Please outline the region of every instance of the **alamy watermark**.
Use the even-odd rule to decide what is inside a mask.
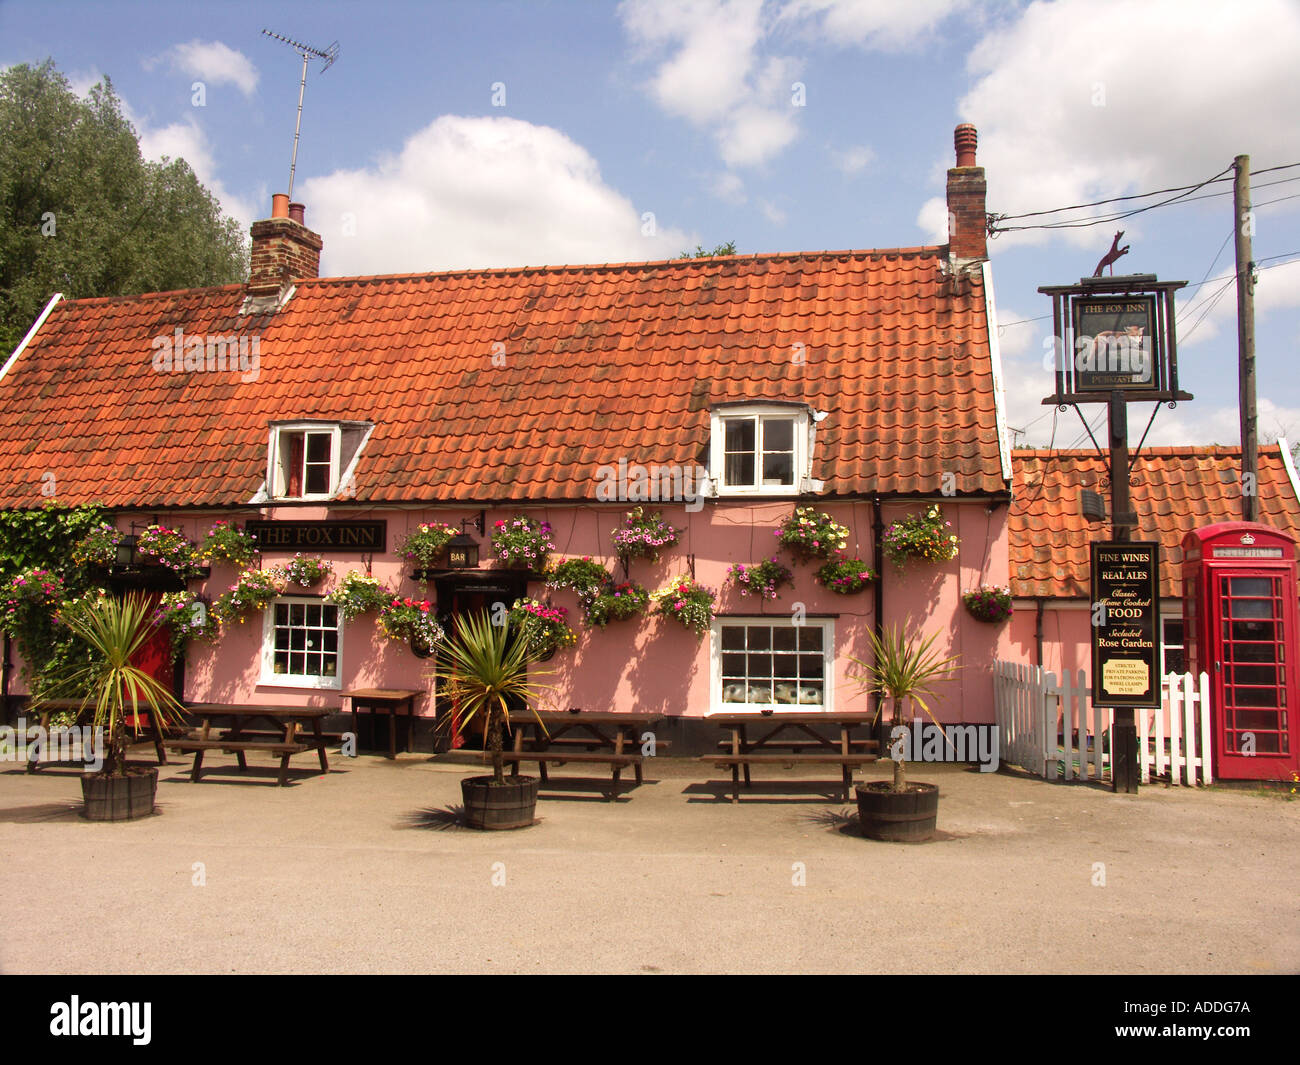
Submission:
[[[98,772],[103,768],[105,747],[102,727],[82,726],[48,729],[39,725],[28,727],[24,717],[18,717],[17,726],[0,726],[0,761],[39,761],[83,762],[91,772]]]
[[[604,502],[686,502],[685,511],[694,513],[701,510],[708,490],[708,470],[699,466],[684,466],[675,464],[643,466],[620,457],[617,466],[603,465],[596,469],[596,498]]]
[[[240,372],[242,382],[255,382],[260,375],[260,337],[240,335],[220,336],[196,335],[185,336],[182,327],[176,326],[173,335],[160,335],[153,338],[151,345],[153,349],[152,368],[159,372]]]
[[[910,727],[901,724],[893,726],[890,734],[889,757],[895,761],[904,760],[910,762],[978,762],[981,772],[993,772],[999,767],[999,739],[996,725],[952,724],[941,727],[934,723],[926,724],[917,716]]]

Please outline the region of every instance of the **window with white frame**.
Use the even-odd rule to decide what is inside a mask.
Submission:
[[[775,709],[830,710],[832,693],[833,623],[830,619],[807,619],[797,626],[788,618],[717,618],[713,624],[714,670],[714,706],[723,710],[743,704],[748,708]]]
[[[1184,674],[1187,669],[1187,663],[1184,636],[1184,622],[1181,615],[1167,615],[1162,617],[1162,663],[1161,676],[1166,677],[1171,673]]]
[[[711,415],[711,462],[713,478],[719,494],[791,494],[799,492],[808,473],[809,421],[807,408],[790,404],[749,404],[717,409]]]
[[[288,425],[277,427],[274,432],[271,476],[273,484],[273,498],[296,499],[329,498],[336,492],[339,480],[340,430],[338,426],[322,425]]]
[[[275,600],[264,613],[264,643],[262,683],[298,687],[339,688],[342,635],[338,607],[321,599],[290,597]]]

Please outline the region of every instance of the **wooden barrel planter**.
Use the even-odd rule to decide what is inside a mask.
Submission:
[[[86,773],[81,776],[84,805],[84,816],[91,821],[118,821],[136,819],[151,815],[154,809],[158,776],[157,768],[131,767],[123,777],[110,777],[95,773]]]
[[[907,791],[896,793],[891,790],[891,784],[886,781],[877,781],[855,786],[861,831],[868,838],[884,841],[909,842],[922,842],[932,838],[936,829],[939,789],[937,785],[919,782],[907,784]]]
[[[527,827],[534,823],[540,780],[535,777],[506,777],[505,784],[495,784],[492,775],[463,778],[461,783],[466,823],[471,827],[484,830],[501,830]]]

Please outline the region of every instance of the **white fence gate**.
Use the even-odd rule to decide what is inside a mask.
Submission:
[[[1111,764],[1110,739],[1114,719],[1111,709],[1092,706],[1086,673],[1079,669],[1073,678],[1067,672],[1059,685],[1056,676],[1037,667],[999,661],[994,664],[995,704],[1001,759],[1049,780],[1100,780],[1109,775]],[[1162,683],[1162,709],[1136,711],[1139,767],[1143,784],[1168,774],[1172,783],[1194,785],[1211,783],[1211,770],[1208,677],[1202,672],[1198,686],[1191,674],[1169,674]]]

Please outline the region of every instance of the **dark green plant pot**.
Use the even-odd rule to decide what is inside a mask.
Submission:
[[[539,778],[506,776],[504,784],[495,784],[492,775],[463,778],[461,783],[466,825],[483,830],[504,830],[531,826],[534,822],[539,786]]]
[[[932,838],[936,829],[939,789],[937,785],[919,782],[909,782],[905,792],[895,793],[889,781],[874,781],[855,786],[861,831],[867,838],[884,841],[909,842],[922,842]]]
[[[123,821],[150,816],[154,811],[158,774],[157,768],[149,767],[129,767],[124,777],[110,777],[97,773],[86,773],[81,776],[84,805],[84,816],[91,821]]]

